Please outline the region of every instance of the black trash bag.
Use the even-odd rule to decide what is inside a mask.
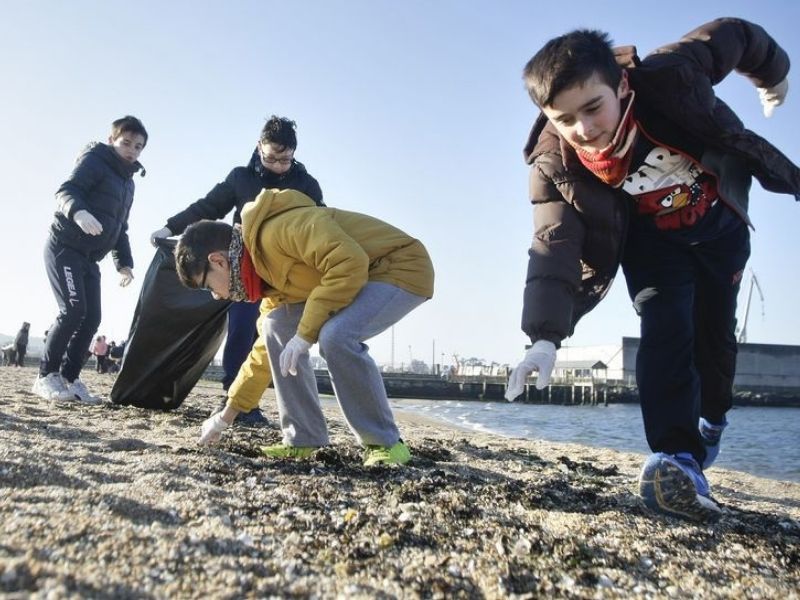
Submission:
[[[168,410],[177,408],[189,394],[219,349],[225,336],[229,302],[216,300],[206,291],[189,289],[181,284],[176,272],[173,251],[176,244],[175,240],[158,240],[158,247],[146,274],[134,314],[120,369],[110,395],[112,402],[145,408]]]

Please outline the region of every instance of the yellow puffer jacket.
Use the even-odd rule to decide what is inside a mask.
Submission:
[[[370,216],[328,207],[319,207],[307,196],[294,190],[264,190],[242,210],[243,242],[250,253],[257,273],[271,288],[261,306],[262,316],[280,304],[306,302],[297,334],[314,344],[324,323],[352,301],[368,280],[389,283],[414,294],[428,298],[433,296],[434,271],[430,258],[423,244],[395,227]],[[255,407],[271,379],[265,345],[261,335],[261,319],[259,320],[259,337],[229,391],[230,403],[240,410],[249,410]]]

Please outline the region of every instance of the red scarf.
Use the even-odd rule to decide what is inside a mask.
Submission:
[[[246,247],[242,246],[242,255],[240,265],[241,280],[249,302],[253,302],[260,301],[263,297],[264,282],[257,273],[250,254]]]
[[[633,116],[634,91],[631,91],[629,101],[612,140],[606,147],[596,152],[584,150],[570,142],[582,164],[597,177],[605,183],[613,187],[619,187],[624,181],[628,173],[632,159],[634,146],[638,132],[638,128]]]

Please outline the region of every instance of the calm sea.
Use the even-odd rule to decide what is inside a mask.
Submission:
[[[607,406],[579,406],[539,405],[470,401],[443,401],[408,399],[391,399],[392,404],[396,409],[413,412],[472,430],[504,436],[572,443],[648,454],[639,406],[632,404],[614,404]],[[800,408],[737,407],[728,413],[729,425],[724,434],[722,450],[715,465],[773,479],[800,482],[800,454],[797,450],[800,439]]]

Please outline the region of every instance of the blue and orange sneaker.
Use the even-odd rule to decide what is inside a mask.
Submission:
[[[639,494],[648,508],[666,515],[700,522],[715,521],[721,516],[722,510],[711,497],[709,485],[697,461],[688,453],[679,453],[674,455],[663,453],[654,453],[646,460],[639,479]]]

